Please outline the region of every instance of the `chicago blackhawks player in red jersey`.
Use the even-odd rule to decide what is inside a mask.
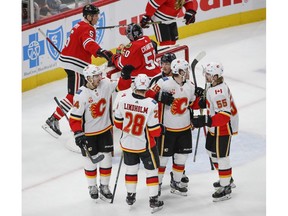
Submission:
[[[157,21],[171,21],[171,23],[154,24],[153,26],[155,34],[157,40],[160,44],[160,46],[167,45],[174,45],[178,39],[178,31],[177,24],[174,20],[182,9],[184,6],[185,10],[185,14],[184,18],[185,20],[185,24],[188,25],[195,22],[196,6],[196,0],[149,0],[146,6],[145,13],[140,22],[141,23],[141,27],[145,28],[149,28],[148,22],[152,21],[156,22]]]
[[[168,92],[173,94],[174,99],[172,105],[165,105],[159,112],[160,116],[166,129],[165,135],[162,135],[159,147],[160,160],[159,175],[159,186],[161,186],[162,179],[166,169],[169,158],[173,156],[173,161],[170,186],[171,188],[171,193],[187,196],[187,187],[181,181],[185,168],[185,164],[189,153],[192,153],[192,141],[190,117],[190,108],[196,99],[195,92],[195,86],[187,79],[189,76],[189,65],[187,61],[183,59],[176,59],[171,62],[172,76],[160,79],[155,85],[151,87],[153,91],[157,92],[162,91]]]
[[[230,90],[226,83],[224,82],[223,73],[223,67],[221,63],[210,62],[204,69],[206,81],[212,85],[207,90],[206,95],[207,115],[200,115],[193,118],[192,122],[195,128],[199,127],[208,126],[208,133],[206,139],[206,149],[218,173],[220,180],[212,185],[218,190],[212,195],[214,201],[220,201],[232,198],[231,197],[231,188],[236,187],[232,176],[232,169],[229,156],[232,135],[238,133],[238,114],[236,106]]]
[[[70,126],[75,136],[75,142],[80,148],[83,156],[85,156],[84,161],[84,169],[88,182],[89,192],[92,199],[98,199],[97,176],[97,164],[93,164],[86,156],[84,149],[84,145],[86,146],[91,156],[95,158],[98,153],[104,154],[104,159],[99,162],[100,184],[99,191],[100,189],[100,198],[104,200],[111,199],[112,195],[109,189],[109,184],[112,167],[112,161],[113,141],[110,129],[112,128],[110,112],[110,99],[113,91],[117,88],[121,90],[129,88],[131,84],[130,74],[133,68],[128,65],[124,67],[121,73],[122,75],[119,80],[117,87],[117,82],[113,82],[107,78],[103,78],[101,69],[94,65],[89,65],[84,68],[83,73],[84,76],[87,81],[87,84],[79,88],[74,97],[73,108],[72,106],[70,117]]]
[[[124,162],[126,166],[126,171],[125,178],[127,193],[126,201],[128,205],[133,205],[136,200],[136,190],[140,160],[142,161],[146,172],[146,185],[148,186],[149,202],[152,212],[162,209],[164,204],[163,201],[158,201],[158,178],[159,156],[154,137],[160,136],[161,130],[158,118],[158,109],[157,102],[151,98],[145,98],[145,91],[148,90],[150,79],[144,74],[139,74],[134,81],[134,92],[123,96],[116,106],[114,117],[114,122],[116,127],[122,130],[122,133],[120,143],[124,156]]]
[[[89,4],[83,7],[83,14],[84,20],[76,24],[72,29],[64,47],[59,58],[59,66],[63,68],[67,74],[68,82],[68,93],[64,99],[60,100],[60,103],[65,113],[69,112],[71,108],[73,100],[74,95],[78,88],[84,84],[85,80],[82,74],[84,67],[91,63],[91,59],[92,55],[95,57],[102,57],[109,61],[112,55],[113,55],[111,51],[104,50],[95,42],[96,34],[94,26],[97,22],[99,17],[100,10],[95,6],[91,4]],[[46,122],[42,127],[53,136],[56,137],[60,136],[62,134],[59,127],[59,120],[65,115],[60,108],[57,106],[55,112],[48,118]]]
[[[130,43],[126,45],[123,49],[122,54],[117,54],[113,55],[112,60],[116,68],[121,69],[124,65],[129,64],[134,66],[135,70],[131,73],[132,78],[136,77],[138,74],[143,73],[147,75],[147,76],[151,78],[160,73],[161,69],[159,65],[156,61],[156,51],[152,42],[148,36],[143,36],[143,29],[137,24],[132,23],[127,26],[126,31],[126,35],[130,42]]]

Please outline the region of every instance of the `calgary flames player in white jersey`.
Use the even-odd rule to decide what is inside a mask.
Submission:
[[[187,183],[185,186],[181,181],[186,161],[188,157],[188,154],[192,152],[192,142],[190,108],[195,108],[192,106],[198,102],[193,103],[196,99],[195,92],[195,85],[188,80],[189,76],[189,63],[185,60],[176,58],[171,63],[172,76],[160,79],[155,85],[151,87],[154,92],[165,91],[173,94],[174,99],[171,105],[164,105],[162,110],[159,111],[161,120],[166,129],[166,133],[161,138],[159,148],[160,157],[159,178],[159,194],[161,191],[161,184],[163,176],[164,175],[169,158],[173,156],[173,162],[171,176],[171,193],[183,195],[187,195]]]
[[[79,88],[74,97],[73,104],[71,111],[69,123],[71,128],[74,133],[76,144],[79,146],[84,157],[84,169],[88,182],[89,192],[92,199],[98,199],[97,174],[97,164],[93,164],[86,156],[84,149],[85,145],[93,158],[100,153],[105,156],[103,160],[99,162],[100,184],[100,198],[104,200],[109,200],[113,198],[109,188],[109,184],[112,167],[112,162],[113,140],[111,132],[112,125],[110,113],[110,99],[113,91],[118,89],[121,90],[125,90],[131,86],[131,81],[130,74],[133,68],[128,65],[123,68],[119,82],[112,82],[110,79],[102,77],[102,72],[99,67],[89,64],[83,71],[84,76],[87,81],[87,84]]]
[[[152,212],[162,209],[164,202],[158,200],[158,178],[159,156],[156,144],[154,138],[160,136],[161,132],[161,128],[159,124],[158,115],[158,104],[153,98],[145,98],[145,92],[148,90],[150,81],[147,75],[143,74],[139,74],[134,81],[134,92],[123,96],[116,106],[114,117],[114,122],[116,127],[122,130],[122,134],[120,140],[120,144],[123,151],[124,158],[124,162],[126,166],[126,171],[125,178],[127,193],[126,201],[128,205],[133,205],[136,200],[136,190],[140,160],[142,161],[146,172],[146,183],[148,187],[149,201]]]
[[[212,196],[214,202],[230,199],[231,197],[232,188],[236,187],[232,176],[232,169],[229,156],[230,150],[231,139],[233,135],[238,133],[238,113],[232,94],[223,77],[223,67],[221,63],[211,62],[204,69],[204,74],[207,82],[212,85],[206,90],[206,97],[207,115],[200,115],[193,118],[192,122],[195,128],[199,127],[208,126],[208,133],[206,139],[206,149],[219,175],[219,181],[214,183],[213,186],[218,189]]]

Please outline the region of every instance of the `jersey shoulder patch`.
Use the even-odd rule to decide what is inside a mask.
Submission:
[[[124,46],[126,47],[124,48],[129,49],[132,45],[132,43],[130,43]]]
[[[157,101],[154,99],[152,99],[152,102],[155,104],[157,104]]]
[[[168,79],[170,78],[166,77],[161,78],[164,80],[162,81],[165,81],[170,80]]]
[[[82,91],[82,89],[78,89],[76,93],[77,94],[79,95]]]

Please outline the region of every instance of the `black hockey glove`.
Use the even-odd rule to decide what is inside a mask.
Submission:
[[[202,97],[204,92],[204,89],[200,87],[196,87],[195,91],[195,95],[198,97]]]
[[[208,115],[200,115],[193,117],[191,121],[192,121],[193,126],[196,128],[198,128],[206,126],[211,127],[212,123],[212,118]]]
[[[140,22],[140,26],[143,28],[149,28],[148,22],[152,21],[151,20],[151,18],[149,16],[145,15],[144,15],[141,20]]]
[[[132,65],[126,65],[122,68],[121,73],[121,75],[122,79],[127,80],[131,78],[131,75],[132,71],[136,68]]]
[[[76,145],[82,150],[84,147],[84,146],[88,144],[87,138],[86,137],[83,131],[77,131],[74,133],[75,141]]]
[[[206,107],[206,99],[203,97],[201,97],[198,103],[198,104],[201,109],[205,109]]]
[[[101,48],[99,49],[98,49],[96,53],[97,55],[98,56],[106,59],[108,62],[111,61],[111,57],[113,56],[113,53],[110,51],[105,50]]]
[[[167,92],[158,92],[156,95],[156,99],[157,101],[169,106],[173,103],[174,99],[173,95],[171,93]]]
[[[185,24],[188,25],[195,22],[195,19],[196,11],[192,10],[187,10],[189,11],[186,11],[184,18],[186,20]]]

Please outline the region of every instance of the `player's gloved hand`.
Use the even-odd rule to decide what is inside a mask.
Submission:
[[[156,95],[156,99],[157,101],[169,106],[173,103],[174,99],[173,95],[171,93],[167,92],[158,92]]]
[[[112,58],[113,54],[111,51],[102,49],[101,47],[100,49],[98,49],[96,53],[97,55],[98,56],[106,59],[108,62],[111,61],[111,56]]]
[[[149,16],[145,15],[144,15],[141,20],[140,22],[140,26],[143,28],[149,28],[148,22],[152,21],[151,20],[151,18]]]
[[[204,97],[200,97],[200,101],[199,99],[198,104],[201,109],[205,109],[206,107],[206,99]]]
[[[77,131],[74,133],[75,141],[76,145],[82,150],[84,147],[84,146],[88,144],[87,138],[86,137],[83,131]]]
[[[185,24],[188,25],[195,22],[195,19],[196,11],[192,10],[187,10],[185,14],[184,19],[186,20]]]
[[[125,65],[122,69],[121,71],[121,75],[122,79],[126,80],[131,79],[131,75],[132,71],[136,68],[132,65]]]
[[[193,117],[191,121],[194,127],[197,128],[203,127],[206,126],[211,127],[212,123],[212,118],[208,115],[199,115],[194,117]]]
[[[195,94],[194,92],[195,96],[200,97],[202,97],[204,92],[204,89],[200,87],[196,87],[195,90]]]

